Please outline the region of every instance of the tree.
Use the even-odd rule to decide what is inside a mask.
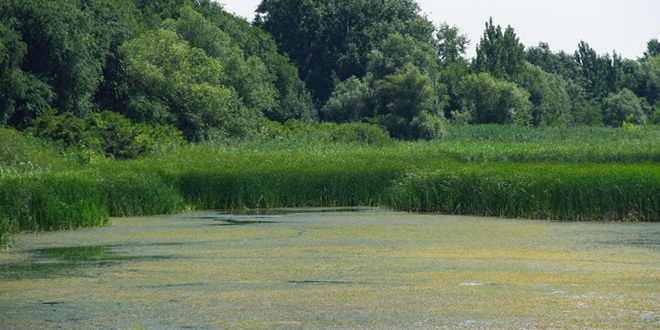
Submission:
[[[519,85],[530,92],[530,100],[533,105],[532,111],[533,123],[536,126],[569,126],[573,124],[573,117],[571,111],[571,100],[565,86],[565,81],[561,76],[545,72],[539,67],[526,63],[525,70],[519,75],[518,80]]]
[[[525,55],[524,46],[519,41],[512,27],[508,26],[503,33],[501,26],[493,24],[492,17],[486,24],[486,28],[482,37],[476,49],[477,55],[473,65],[475,72],[487,72],[496,78],[512,81],[523,71],[524,67]]]
[[[623,89],[617,93],[612,93],[603,100],[603,108],[604,112],[603,116],[603,120],[606,125],[614,127],[621,127],[624,122],[635,124],[646,124],[647,118],[639,98],[631,91],[627,89]]]
[[[446,64],[444,66],[450,65],[452,63],[463,60],[463,57],[470,42],[465,34],[460,34],[459,28],[455,26],[450,26],[446,23],[441,23],[436,34],[438,55],[441,62]]]
[[[393,33],[383,40],[369,53],[368,57],[367,72],[377,80],[394,73],[398,69],[408,64],[412,64],[429,77],[434,84],[439,76],[439,63],[436,52],[431,43],[418,41],[410,36]]]
[[[566,79],[578,82],[582,79],[581,70],[573,56],[563,51],[556,53],[551,51],[550,47],[547,43],[541,42],[535,47],[529,47],[526,51],[526,58],[529,63],[539,67],[546,72],[559,75]]]
[[[647,44],[647,49],[644,53],[642,60],[645,61],[651,58],[652,57],[660,56],[660,41],[657,40],[659,39],[651,39]]]
[[[358,122],[364,118],[373,116],[373,92],[368,83],[354,76],[342,82],[338,82],[332,93],[330,98],[322,109],[322,113],[325,120],[338,123]]]
[[[652,105],[660,102],[660,55],[652,57],[645,61],[642,65],[642,69],[641,88],[644,92],[641,94],[645,95],[647,102]]]
[[[437,102],[437,97],[433,89],[430,77],[419,70],[415,65],[408,63],[391,74],[375,82],[375,92],[376,96],[378,121],[389,131],[392,137],[406,139],[417,139],[421,138],[430,139],[441,136],[442,125],[441,124],[443,116]]]
[[[596,102],[599,102],[607,96],[610,92],[615,92],[618,83],[617,72],[614,62],[618,59],[615,55],[614,61],[607,55],[601,56],[585,42],[581,41],[574,55],[574,58],[580,69],[580,73],[582,77],[580,81],[587,92],[590,98]]]
[[[506,124],[527,125],[531,123],[532,118],[531,112],[533,104],[529,101],[530,93],[514,83],[494,78],[490,73],[474,73],[464,77],[461,81],[459,87],[459,95],[463,101],[462,110],[453,114],[454,120],[464,123],[477,124]]]
[[[27,46],[27,52],[21,65],[22,70],[32,74],[51,87],[55,95],[52,106],[62,111],[70,111],[79,116],[95,111],[93,97],[103,79],[102,74],[113,40],[117,36],[115,30],[110,28],[116,20],[118,12],[123,11],[124,2],[109,0],[49,0],[45,1],[27,0],[8,0],[0,4],[0,21],[11,22],[11,28],[20,33],[22,40]]]
[[[124,59],[126,82],[133,89],[126,97],[126,116],[139,121],[160,124],[173,124],[183,131],[188,140],[196,141],[217,137],[250,135],[250,125],[260,116],[258,112],[245,106],[234,89],[222,84],[225,79],[222,62],[207,55],[202,49],[192,48],[173,31],[164,29],[145,33],[140,37],[124,44],[120,49]]]
[[[42,82],[33,75],[22,70],[21,65],[27,52],[27,46],[21,39],[19,33],[7,27],[0,22],[0,125],[9,125],[22,128],[28,124],[31,118],[50,109],[50,103],[54,97],[50,87]]]
[[[163,0],[159,1],[140,1],[139,7],[144,13],[145,19],[159,22],[153,28],[159,28],[163,20],[193,47],[204,49],[208,56],[221,60],[225,68],[226,78],[225,84],[234,88],[249,107],[256,108],[263,112],[269,119],[283,123],[290,119],[299,119],[307,122],[316,120],[316,112],[311,97],[304,84],[298,76],[298,70],[288,57],[279,53],[276,44],[270,35],[244,20],[226,12],[218,3],[207,0]],[[154,22],[148,23],[153,26]]]
[[[226,33],[199,14],[189,5],[183,7],[179,12],[179,18],[173,24],[173,28],[182,39],[187,41],[190,46],[203,49],[207,55],[220,61],[223,67],[224,72],[222,84],[233,88],[243,100],[245,105],[260,112],[270,112],[275,105],[277,91],[273,83],[276,78],[268,72],[262,60],[256,56],[250,56],[246,61],[242,50]]]
[[[257,9],[258,16],[254,23],[272,35],[284,53],[288,55],[299,68],[301,77],[319,106],[325,104],[331,94],[336,80],[343,81],[352,76],[362,79],[367,73],[367,56],[373,48],[392,33],[411,36],[420,41],[431,41],[434,28],[432,23],[419,15],[420,7],[412,0],[394,0],[382,1],[360,0],[348,1],[326,0],[263,0]]]

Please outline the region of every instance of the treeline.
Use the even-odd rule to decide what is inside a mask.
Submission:
[[[505,124],[566,127],[584,125],[617,127],[660,122],[660,41],[650,40],[646,52],[634,61],[615,54],[599,54],[584,41],[573,54],[552,51],[547,43],[527,48],[520,43],[512,27],[503,28],[489,20],[477,45],[477,58],[465,59],[468,40],[455,26],[434,26],[413,0],[353,1],[321,0],[262,0],[253,24],[225,12],[220,4],[207,0],[6,0],[0,3],[0,126],[23,130],[66,147],[84,148],[119,158],[132,158],[150,151],[156,144],[193,142],[217,139],[272,138],[283,133],[286,121],[352,123],[379,126],[396,139],[433,139],[442,137],[448,122],[459,124]]]
[[[317,119],[311,96],[298,76],[298,70],[286,56],[280,54],[274,41],[267,33],[224,11],[220,5],[208,0],[195,1],[183,0],[162,1],[120,0],[7,0],[0,3],[0,125],[30,131],[37,136],[48,138],[65,147],[98,147],[96,151],[127,158],[141,154],[155,143],[250,137],[270,130],[274,123],[294,119],[309,123]]]
[[[581,42],[574,54],[555,52],[546,44],[526,48],[519,40],[511,26],[504,28],[490,20],[485,25],[485,30],[476,47],[476,58],[469,60],[464,56],[469,41],[457,28],[444,24],[436,28],[426,17],[420,15],[420,7],[412,0],[373,1],[361,0],[346,2],[331,0],[303,1],[295,0],[263,0],[254,24],[273,35],[281,50],[298,65],[301,77],[311,91],[322,119],[333,121],[366,121],[380,124],[394,136],[406,138],[429,138],[437,136],[437,123],[446,120],[466,124],[512,124],[542,126],[606,125],[615,127],[660,122],[660,42],[655,39],[648,43],[647,51],[637,60],[624,59],[617,54],[599,54],[585,42]]]

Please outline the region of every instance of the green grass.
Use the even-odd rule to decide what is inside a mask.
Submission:
[[[123,161],[102,160],[81,165],[65,157],[55,157],[26,140],[16,150],[28,150],[5,162],[0,177],[0,244],[6,244],[10,233],[85,227],[105,224],[109,216],[127,216],[171,213],[194,209],[233,209],[278,207],[379,205],[399,210],[531,218],[574,220],[625,220],[658,221],[660,204],[660,130],[649,128],[634,130],[597,128],[543,129],[498,126],[448,127],[448,138],[442,141],[418,142],[399,142],[371,145],[356,143],[337,143],[308,139],[195,145],[139,160]],[[22,165],[44,154],[48,156],[32,169],[23,169]],[[22,137],[11,134],[11,139],[20,142]],[[13,153],[5,151],[5,160]]]

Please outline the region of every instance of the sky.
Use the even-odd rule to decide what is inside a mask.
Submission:
[[[486,22],[491,16],[495,25],[511,26],[525,47],[536,46],[541,42],[548,43],[552,51],[557,52],[562,50],[572,54],[582,39],[600,54],[616,52],[625,58],[634,59],[641,57],[646,49],[647,42],[652,39],[660,39],[660,1],[656,0],[554,0],[550,1],[518,0],[454,0],[450,1],[434,0],[417,0],[423,14],[437,26],[444,22],[456,27],[472,41],[466,57],[475,57],[475,48],[484,32]],[[254,11],[262,0],[218,0],[228,12],[234,13],[251,21],[254,17]]]

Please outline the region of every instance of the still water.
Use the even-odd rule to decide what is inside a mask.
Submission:
[[[109,227],[14,236],[10,249],[0,253],[0,329],[64,328],[69,329],[140,329],[293,328],[358,329],[591,328],[605,329],[660,328],[660,224],[638,223],[581,223],[499,219],[403,213],[374,208],[275,210],[237,215],[209,212],[169,216],[112,219]]]

